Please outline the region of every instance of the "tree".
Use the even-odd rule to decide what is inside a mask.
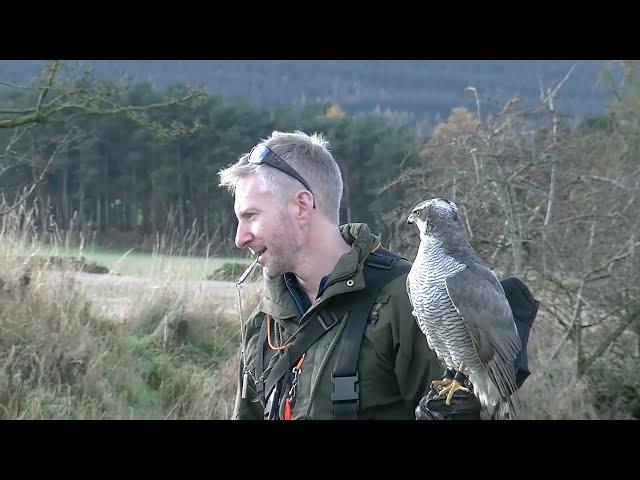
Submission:
[[[481,116],[480,111],[454,110],[448,121],[438,126],[420,150],[421,165],[407,170],[380,193],[399,196],[405,200],[381,215],[385,222],[404,221],[411,205],[427,198],[446,197],[455,202],[459,208],[468,239],[480,256],[502,277],[516,275],[526,280],[542,301],[541,315],[549,320],[552,331],[545,334],[552,344],[544,369],[568,354],[573,362],[567,366],[579,378],[593,379],[602,374],[596,385],[602,385],[603,378],[617,379],[617,390],[594,389],[612,398],[618,396],[621,386],[637,384],[637,374],[622,368],[629,358],[638,358],[640,351],[640,264],[638,229],[640,222],[640,169],[638,165],[640,122],[640,103],[633,100],[639,98],[640,84],[629,70],[605,118],[572,132],[564,118],[554,107],[554,99],[567,76],[543,94],[540,106],[524,107],[515,96],[496,114]],[[416,252],[419,240],[414,229],[404,229],[394,240],[409,257]],[[625,67],[632,70],[638,66],[630,64]]]
[[[155,102],[140,98],[125,102],[127,89],[126,81],[118,84],[97,81],[89,66],[68,64],[60,61],[51,61],[35,79],[26,84],[0,81],[0,93],[4,94],[7,104],[0,107],[0,128],[6,146],[0,155],[0,184],[3,190],[3,201],[0,210],[0,216],[9,213],[23,203],[45,179],[54,158],[71,150],[87,138],[88,134],[79,130],[74,124],[83,118],[123,115],[150,130],[159,138],[172,138],[197,129],[197,123],[190,127],[176,122],[165,125],[149,117],[151,112],[176,105],[190,103],[204,97],[200,90],[188,89],[165,101]],[[56,128],[57,134],[44,145],[38,145],[38,137],[45,128]]]

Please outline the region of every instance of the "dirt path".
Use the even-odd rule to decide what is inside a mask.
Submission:
[[[177,294],[191,301],[202,301],[220,306],[225,313],[236,314],[237,290],[233,282],[209,280],[203,281],[181,280],[169,280],[153,279],[105,274],[94,274],[82,272],[66,272],[66,276],[72,278],[74,282],[91,302],[96,313],[112,318],[117,322],[124,322],[141,302],[147,300],[153,296],[165,293]],[[243,298],[260,290],[260,283],[252,283],[246,282],[242,287]],[[56,276],[60,278],[61,272],[48,272],[46,276]]]

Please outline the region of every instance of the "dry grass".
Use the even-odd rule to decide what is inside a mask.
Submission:
[[[77,279],[77,272],[62,270],[53,273],[42,266],[28,268],[27,263],[17,251],[24,252],[33,242],[34,235],[17,216],[3,218],[0,230],[0,370],[0,419],[225,419],[231,417],[236,385],[235,370],[239,338],[237,319],[230,314],[229,299],[221,303],[213,290],[186,280],[174,281],[170,277],[151,288],[130,289],[126,315],[114,319],[111,310],[97,307],[101,297],[87,294],[91,289]],[[257,292],[247,291],[242,299],[247,314],[257,302]]]

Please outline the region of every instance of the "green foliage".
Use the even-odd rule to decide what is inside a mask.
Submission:
[[[224,244],[231,252],[235,220],[232,212],[233,199],[218,188],[217,171],[235,161],[258,141],[276,130],[298,130],[323,132],[330,141],[348,186],[359,185],[357,192],[346,189],[342,221],[348,216],[370,223],[375,230],[382,229],[376,213],[385,208],[378,199],[377,190],[398,172],[407,152],[412,149],[413,135],[407,127],[391,127],[378,117],[368,116],[329,118],[326,113],[330,104],[309,102],[297,110],[286,107],[270,110],[253,108],[244,103],[227,103],[212,94],[195,103],[181,104],[146,112],[135,118],[119,116],[77,118],[68,126],[49,125],[42,127],[32,143],[16,144],[17,149],[42,151],[70,127],[81,133],[83,137],[68,150],[55,156],[44,181],[36,190],[43,226],[53,223],[60,229],[79,228],[88,234],[116,231],[150,234],[166,228],[167,217],[170,213],[181,236],[194,225],[211,241]],[[132,85],[119,93],[118,101],[125,105],[158,104],[184,93],[185,86],[175,85],[159,92],[146,82]],[[198,123],[199,129],[187,135],[158,137],[149,126],[155,124],[170,125],[177,122],[187,125]],[[0,181],[13,185],[26,180],[30,174],[24,167],[4,175]],[[4,93],[0,91],[0,103],[26,103],[28,94]],[[0,132],[1,137],[8,141],[8,132]]]

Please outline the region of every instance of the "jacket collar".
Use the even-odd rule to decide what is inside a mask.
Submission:
[[[308,313],[331,297],[344,293],[363,289],[365,285],[362,269],[365,259],[379,244],[379,238],[372,233],[367,225],[363,223],[350,223],[339,227],[342,236],[352,247],[350,251],[342,255],[327,279],[325,288],[321,296],[317,298]],[[259,305],[259,310],[277,319],[283,320],[297,318],[299,315],[293,299],[284,281],[283,276],[272,279],[264,279],[264,290],[265,294]]]

